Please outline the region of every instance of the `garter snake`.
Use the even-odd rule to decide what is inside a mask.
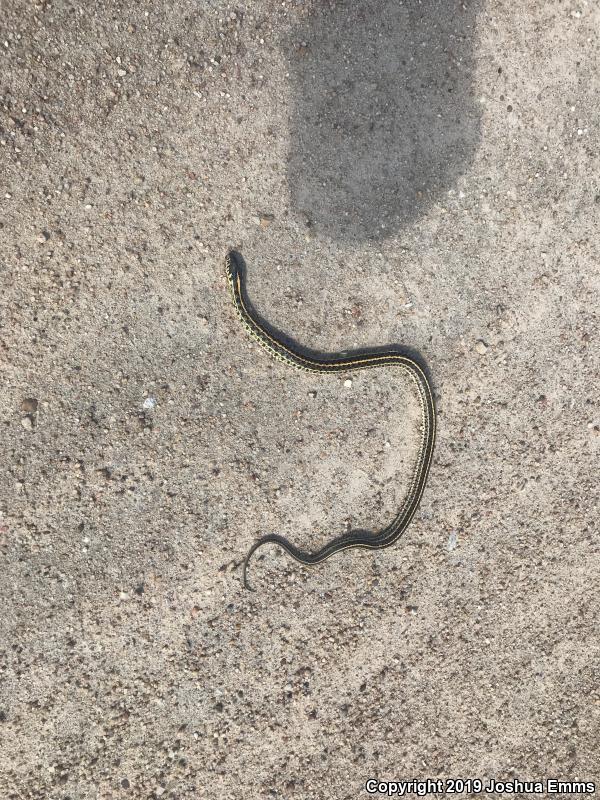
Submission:
[[[250,558],[259,547],[269,543],[277,544],[298,562],[305,565],[315,565],[337,553],[350,548],[380,549],[394,544],[406,529],[414,516],[424,490],[432,458],[435,439],[436,418],[433,396],[426,374],[416,361],[399,350],[392,348],[352,354],[343,353],[324,356],[307,355],[289,343],[285,342],[268,329],[252,310],[246,293],[242,261],[234,251],[229,251],[225,258],[226,274],[231,290],[236,311],[248,333],[276,359],[298,369],[314,373],[345,373],[377,367],[398,367],[411,378],[417,390],[421,408],[420,442],[408,491],[396,516],[388,526],[376,534],[369,534],[363,531],[351,531],[334,539],[315,552],[304,552],[279,534],[268,534],[255,541],[248,552],[243,565],[243,586],[250,589],[247,579],[247,569]]]

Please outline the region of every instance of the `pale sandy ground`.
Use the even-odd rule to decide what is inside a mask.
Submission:
[[[1,424],[0,796],[9,800],[60,798],[364,798],[366,778],[479,777],[600,781],[598,585],[599,323],[599,6],[590,0],[511,2],[274,2],[77,3],[1,1],[0,26]],[[389,520],[402,497],[416,441],[416,397],[400,376],[373,372],[345,387],[343,379],[317,380],[276,363],[247,338],[233,311],[223,275],[223,256],[230,245],[242,251],[248,265],[250,295],[263,316],[307,346],[329,350],[399,342],[418,349],[431,370],[439,411],[439,436],[431,477],[417,519],[399,544],[381,553],[353,552],[308,571],[270,547],[253,565],[254,595],[240,588],[240,562],[255,536],[274,530],[313,548],[353,524],[375,528]]]

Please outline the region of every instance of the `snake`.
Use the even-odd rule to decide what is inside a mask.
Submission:
[[[244,588],[253,591],[247,577],[249,560],[257,550],[267,544],[277,544],[301,565],[312,566],[318,564],[338,553],[353,548],[373,550],[385,548],[395,544],[408,527],[418,508],[426,485],[434,450],[436,431],[436,413],[432,389],[425,370],[419,363],[400,348],[394,346],[352,353],[344,352],[326,355],[306,352],[294,343],[284,339],[259,318],[250,304],[246,290],[244,263],[239,253],[231,249],[225,256],[225,271],[237,314],[248,334],[264,348],[275,359],[297,369],[319,374],[343,374],[374,368],[397,368],[411,379],[416,388],[420,404],[421,414],[419,446],[412,471],[409,488],[395,517],[388,526],[376,533],[354,530],[338,536],[314,552],[303,551],[280,534],[267,534],[256,540],[251,546],[243,563],[242,581]]]

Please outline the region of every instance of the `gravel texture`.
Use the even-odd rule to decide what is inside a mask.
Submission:
[[[0,19],[0,409],[2,456],[0,476],[0,791],[1,800],[364,798],[366,779],[457,778],[599,781],[600,683],[598,617],[600,204],[599,5],[583,0],[504,2],[258,0],[254,2],[92,3],[2,1]],[[314,548],[351,526],[376,529],[391,519],[405,490],[418,436],[418,399],[403,377],[383,371],[326,379],[298,373],[273,360],[244,334],[227,292],[222,259],[230,246],[244,254],[252,301],[266,319],[306,346],[328,351],[402,342],[418,351],[431,371],[439,413],[438,444],[420,512],[400,543],[380,553],[354,551],[307,570],[270,546],[250,566],[254,595],[240,586],[241,561],[256,536],[273,531]]]

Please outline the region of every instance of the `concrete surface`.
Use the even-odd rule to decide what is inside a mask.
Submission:
[[[598,612],[599,294],[599,7],[591,1],[473,2],[219,2],[86,3],[3,0],[0,18],[1,383],[0,782],[2,798],[366,798],[365,781],[447,777],[600,780],[597,758],[600,713]],[[250,296],[265,318],[307,346],[329,350],[398,342],[418,349],[432,371],[439,411],[439,436],[431,477],[417,519],[397,546],[381,553],[351,552],[308,571],[270,547],[251,566],[255,595],[240,589],[240,563],[255,536],[275,530],[313,548],[352,525],[376,528],[390,519],[401,499],[416,441],[416,397],[398,376],[372,373],[353,380],[315,380],[274,362],[246,337],[232,309],[223,274],[223,256],[230,245],[242,251],[248,265]]]

